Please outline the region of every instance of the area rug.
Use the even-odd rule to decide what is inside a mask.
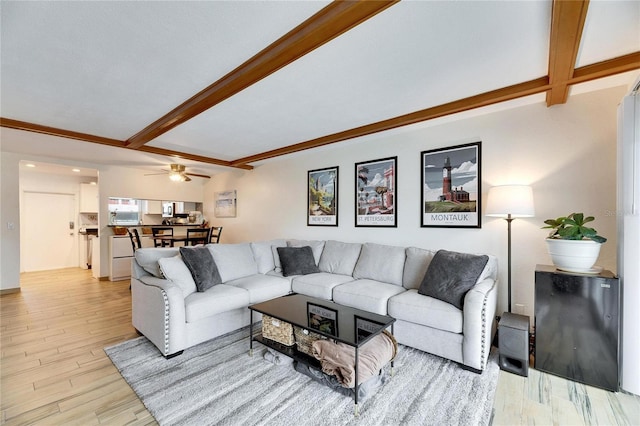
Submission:
[[[360,416],[355,418],[353,399],[338,393],[287,366],[276,365],[263,359],[264,346],[254,341],[254,356],[248,356],[248,329],[246,328],[185,350],[183,354],[168,360],[161,356],[157,348],[143,336],[104,349],[114,364],[160,425],[431,425],[489,425],[499,370],[496,353],[492,353],[486,370],[480,375],[462,369],[456,363],[401,345],[395,363],[394,374],[376,393],[360,404]]]

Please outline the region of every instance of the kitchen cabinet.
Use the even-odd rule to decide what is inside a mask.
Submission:
[[[117,281],[130,279],[131,273],[131,262],[133,258],[133,250],[130,238],[128,236],[110,236],[109,251],[110,270],[109,275],[109,281]],[[153,247],[153,241],[151,237],[140,235],[142,248]]]
[[[146,200],[145,203],[144,210],[144,214],[157,214],[161,215],[162,213],[162,202],[159,200]]]
[[[98,190],[98,186],[88,183],[80,183],[80,213],[96,213],[99,211]]]
[[[131,242],[129,236],[110,236],[109,252],[110,266],[109,281],[116,281],[129,279],[131,270],[131,261],[133,257],[133,252]]]

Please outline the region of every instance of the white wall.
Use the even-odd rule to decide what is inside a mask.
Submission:
[[[0,204],[0,290],[5,290],[19,287],[20,267],[20,224],[19,201],[20,197],[19,188],[19,156],[9,153],[2,152],[0,155],[0,187],[1,191]],[[9,230],[9,224],[14,226]]]
[[[234,170],[216,177],[205,186],[205,215],[213,225],[224,226],[223,242],[228,243],[280,238],[335,239],[345,241],[368,241],[386,244],[496,254],[500,262],[500,310],[506,310],[507,225],[504,220],[482,216],[482,229],[420,228],[420,151],[482,140],[482,204],[486,206],[486,195],[490,186],[512,183],[533,185],[536,208],[536,218],[514,220],[512,230],[512,305],[525,304],[524,313],[533,317],[534,273],[536,263],[551,264],[544,242],[547,231],[540,229],[545,219],[580,211],[596,216],[595,228],[610,241],[603,246],[598,264],[615,271],[616,235],[615,211],[616,205],[616,107],[626,92],[626,86],[571,97],[567,104],[548,108],[543,104],[530,105],[438,125],[430,124],[394,133],[363,138],[268,161],[251,171]],[[398,227],[382,229],[354,227],[354,163],[398,155]],[[307,170],[339,165],[339,227],[306,227]],[[215,218],[213,212],[214,191],[238,189],[238,214],[236,218]]]

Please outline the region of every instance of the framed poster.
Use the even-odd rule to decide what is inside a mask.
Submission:
[[[214,212],[216,217],[236,217],[237,199],[237,195],[236,190],[227,190],[229,191],[217,192],[214,195],[215,201],[214,199],[215,205]]]
[[[421,152],[421,227],[447,227],[480,228],[481,224],[481,141],[468,144]]]
[[[356,335],[356,341],[359,342],[365,339],[383,327],[383,324],[354,315]]]
[[[355,168],[355,227],[397,227],[397,156],[378,160],[356,163]]]
[[[338,335],[337,320],[338,311],[333,309],[307,302],[308,324],[309,328],[331,335],[336,336]]]
[[[339,166],[308,171],[308,203],[307,226],[338,226],[338,176]]]

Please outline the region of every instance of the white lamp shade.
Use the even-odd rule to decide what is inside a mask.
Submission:
[[[524,185],[504,185],[490,188],[488,195],[486,214],[487,216],[507,218],[510,214],[512,218],[519,217],[531,217],[535,216],[532,187]]]

